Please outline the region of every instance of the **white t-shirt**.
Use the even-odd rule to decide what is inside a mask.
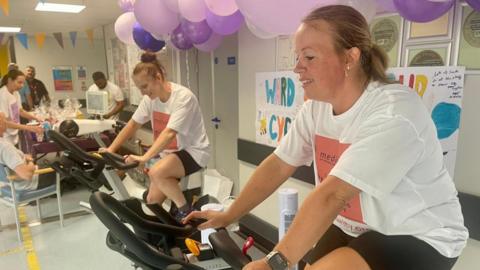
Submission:
[[[377,83],[371,83],[356,103],[346,112],[340,115],[333,115],[332,104],[308,100],[299,112],[291,129],[274,153],[284,161],[294,166],[309,165],[313,159],[317,186],[328,175],[333,175],[361,190],[360,194],[351,200],[346,207],[335,219],[334,224],[346,233],[355,237],[367,231],[372,230],[388,235],[412,235],[428,243],[446,257],[458,257],[465,245],[468,238],[468,231],[464,225],[461,209],[454,184],[445,167],[441,147],[434,124],[419,96],[409,88],[399,85],[381,85]]]
[[[136,122],[142,125],[151,120],[153,133],[155,140],[166,127],[174,130],[178,133],[176,137],[164,151],[171,152],[179,150],[186,150],[201,167],[205,167],[208,163],[210,155],[209,148],[209,141],[207,136],[201,111],[197,100],[194,94],[186,87],[171,82],[171,95],[165,104],[157,98],[152,101],[148,96],[144,96],[139,105],[132,118]]]
[[[3,86],[0,90],[0,111],[5,114],[6,119],[12,121],[16,123],[20,123],[20,118],[21,98],[18,91],[14,91],[13,94],[9,92],[6,86]],[[2,136],[15,146],[18,142],[19,138],[18,133],[18,129],[7,128],[6,132]]]
[[[7,139],[0,137],[0,179],[6,179],[8,173],[5,171],[5,167],[9,168],[12,172],[18,165],[25,164],[25,158],[23,153],[12,145]],[[31,180],[18,180],[14,181],[14,185],[16,190],[33,190],[37,189],[38,185],[38,175],[34,175]]]
[[[108,95],[108,112],[111,112],[115,107],[117,103],[122,101],[125,99],[122,90],[116,85],[108,81],[107,80],[107,84],[104,89],[99,89],[99,87],[95,84],[91,85],[88,90],[89,91],[107,91]],[[112,117],[110,118],[115,120],[118,119],[118,114]]]

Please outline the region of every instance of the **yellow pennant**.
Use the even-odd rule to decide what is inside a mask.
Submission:
[[[3,11],[4,15],[9,16],[9,0],[0,0],[0,5]]]
[[[91,45],[93,46],[94,33],[94,29],[90,28],[90,29],[85,30],[87,35],[87,37]]]
[[[35,39],[38,47],[41,48],[43,47],[45,41],[46,35],[45,33],[36,33],[35,35]]]

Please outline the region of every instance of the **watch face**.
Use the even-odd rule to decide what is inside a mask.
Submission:
[[[275,253],[268,259],[268,263],[272,269],[273,270],[284,270],[288,269],[288,265],[287,262],[280,253]]]

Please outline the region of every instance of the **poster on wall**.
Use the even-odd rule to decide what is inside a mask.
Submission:
[[[257,143],[263,144],[275,147],[279,144],[280,140],[286,135],[292,124],[296,114],[304,103],[304,92],[298,77],[294,72],[268,72],[256,74],[256,120],[255,124],[256,140]]]
[[[419,94],[431,116],[437,129],[437,136],[440,140],[447,169],[453,178],[454,173],[458,139],[464,86],[464,79],[465,67],[449,67],[422,67],[392,68],[388,70],[389,76],[413,89]]]
[[[124,92],[124,94],[128,94],[129,85],[130,81],[129,74],[127,52],[127,45],[122,42],[116,37],[111,39],[112,56],[114,76],[113,80],[115,84],[119,86]]]
[[[86,83],[87,78],[86,67],[84,66],[77,66],[77,77],[79,89],[83,91],[87,91],[88,89],[88,87]]]
[[[68,66],[58,66],[52,68],[54,84],[55,91],[73,91],[73,84],[72,67]]]
[[[141,56],[143,52],[143,51],[136,46],[127,46],[127,55],[128,69],[131,75],[132,74],[135,67],[140,61]],[[130,99],[130,103],[136,105],[138,105],[142,99],[142,95],[140,91],[135,85],[133,79],[129,79],[129,85],[130,93],[129,91]]]

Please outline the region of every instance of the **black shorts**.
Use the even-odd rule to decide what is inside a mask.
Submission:
[[[357,251],[368,264],[372,270],[382,270],[386,269],[391,270],[451,270],[458,258],[449,258],[442,255],[434,248],[425,242],[412,236],[406,235],[387,236],[374,231],[370,231],[363,234],[356,238],[346,234],[336,226],[332,225],[312,250],[304,257],[304,261],[311,264],[336,249],[342,247],[349,247]]]
[[[174,152],[172,153],[177,155],[181,161],[183,165],[185,172],[185,176],[191,175],[192,174],[198,171],[203,168],[192,158],[192,157],[188,152],[184,150],[179,150],[181,151]]]

